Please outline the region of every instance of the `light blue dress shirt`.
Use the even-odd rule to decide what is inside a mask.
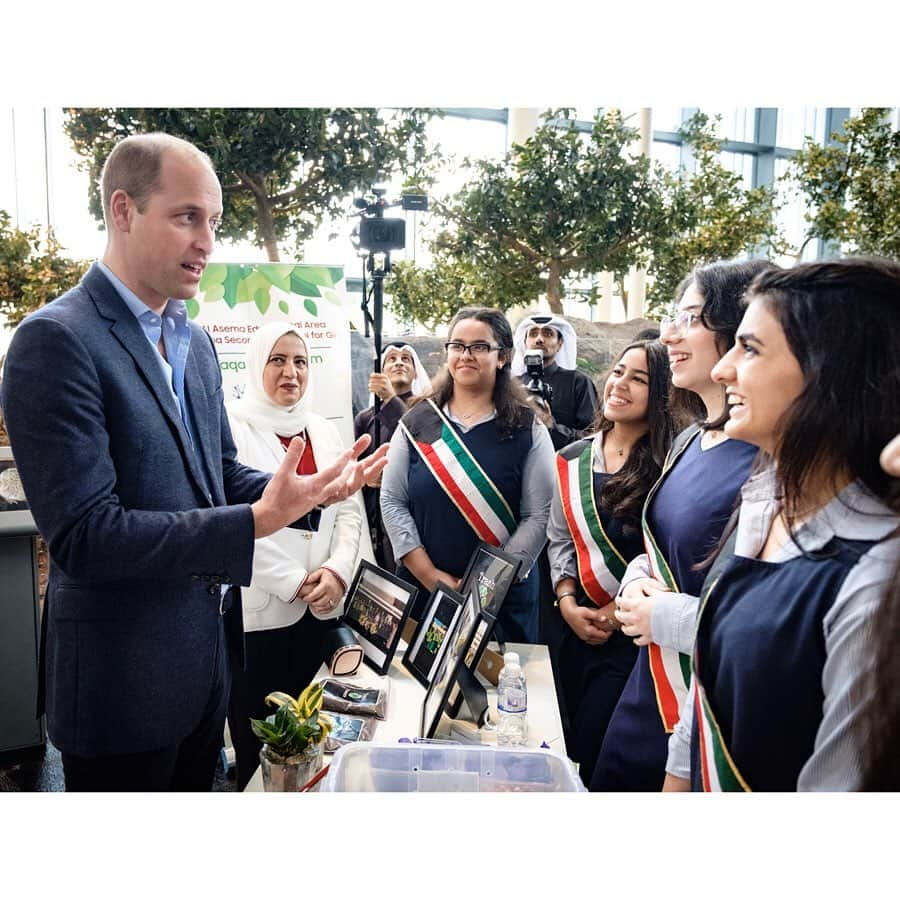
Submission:
[[[158,362],[178,407],[193,447],[196,448],[198,443],[193,421],[186,403],[184,384],[186,362],[190,346],[191,335],[184,300],[169,299],[162,316],[158,315],[133,293],[110,269],[101,262],[97,264],[111,282],[129,309],[137,319],[154,350]],[[166,358],[159,352],[158,345],[161,336],[166,352]]]

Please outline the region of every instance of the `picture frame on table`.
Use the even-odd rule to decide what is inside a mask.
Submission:
[[[474,675],[490,638],[503,602],[509,590],[515,582],[521,563],[514,556],[482,541],[473,553],[460,587],[460,592],[466,599],[467,607],[477,611],[476,622],[464,656],[464,665]],[[454,684],[449,697],[448,714],[455,718],[459,713],[463,698],[458,686]]]
[[[430,687],[442,658],[444,649],[449,643],[457,641],[458,628],[464,617],[465,600],[462,595],[442,582],[438,581],[430,597],[424,613],[403,657],[403,665],[412,676],[426,689]]]
[[[479,611],[495,619],[498,617],[504,599],[518,576],[520,561],[510,554],[485,542],[480,542],[473,553],[461,582],[459,592],[467,597],[471,596],[473,603],[477,602]]]
[[[451,694],[461,669],[465,664],[465,658],[469,645],[474,637],[476,623],[472,623],[466,636],[462,636],[462,628],[458,629],[457,636],[458,640],[448,643],[437,667],[433,680],[427,691],[423,702],[419,736],[425,739],[431,739],[437,730],[444,712],[448,707]]]
[[[349,627],[358,638],[364,652],[364,662],[381,676],[387,673],[401,639],[404,627],[410,613],[417,591],[415,587],[368,561],[361,560],[348,593],[341,621]]]

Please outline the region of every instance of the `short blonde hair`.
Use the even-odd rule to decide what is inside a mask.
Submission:
[[[123,190],[135,201],[138,211],[143,212],[151,195],[159,189],[163,157],[166,152],[175,152],[192,156],[205,162],[213,170],[212,162],[208,155],[189,142],[161,132],[128,136],[117,143],[105,161],[100,178],[101,193],[104,216],[108,230],[110,226],[110,203],[112,195],[116,190]]]

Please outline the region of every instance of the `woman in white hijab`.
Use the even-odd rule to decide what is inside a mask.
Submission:
[[[251,731],[249,718],[264,718],[269,712],[263,700],[272,690],[297,695],[312,679],[323,660],[321,645],[327,622],[342,612],[342,602],[358,561],[364,520],[360,493],[322,510],[317,532],[286,528],[255,542],[252,583],[242,591],[245,638],[245,668],[234,672],[229,709],[229,727],[236,752],[238,787],[242,790],[255,771],[261,744]],[[242,399],[226,405],[240,462],[268,471],[276,470],[292,437],[299,435],[307,442],[297,472],[310,475],[333,461],[344,449],[335,426],[310,410],[312,397],[308,350],[301,336],[289,323],[264,324],[251,338],[247,356],[247,385]]]

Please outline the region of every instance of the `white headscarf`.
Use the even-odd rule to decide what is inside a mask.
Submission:
[[[413,359],[415,371],[415,376],[411,385],[411,391],[414,396],[419,396],[428,392],[431,388],[431,381],[414,348],[410,345],[395,341],[386,345],[383,350],[381,360],[381,366],[383,370],[385,357],[390,350],[396,349],[409,352]]]
[[[574,329],[570,323],[561,317],[554,315],[537,313],[526,317],[519,323],[514,336],[514,352],[511,368],[512,374],[517,376],[525,373],[524,353],[526,349],[526,333],[530,327],[535,326],[543,327],[549,325],[555,328],[562,336],[562,344],[554,360],[562,369],[576,369],[577,336]]]
[[[312,402],[311,370],[308,369],[306,385],[300,400],[291,407],[280,406],[268,397],[263,386],[263,373],[273,347],[283,335],[290,333],[298,335],[306,347],[306,341],[294,326],[286,322],[272,322],[261,327],[254,333],[249,342],[246,360],[246,385],[244,394],[240,400],[228,402],[227,407],[229,416],[239,421],[250,424],[265,432],[279,434],[286,437],[295,435],[306,428]]]

